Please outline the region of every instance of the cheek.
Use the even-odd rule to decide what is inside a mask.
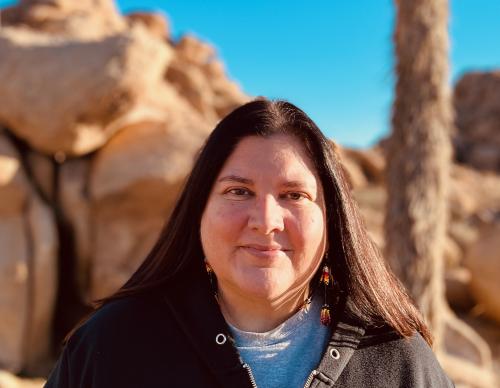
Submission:
[[[322,211],[314,211],[306,214],[302,214],[289,225],[290,235],[292,242],[297,250],[301,252],[301,256],[309,261],[313,260],[318,255],[322,255],[324,243],[326,236],[325,223]],[[302,263],[306,265],[308,263]]]
[[[216,204],[209,204],[202,217],[201,222],[201,238],[203,247],[207,255],[215,251],[220,252],[226,249],[230,249],[233,243],[237,240],[239,231],[243,222],[241,214],[237,209],[231,206],[219,206]]]

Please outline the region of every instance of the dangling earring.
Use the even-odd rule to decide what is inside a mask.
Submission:
[[[206,259],[207,258],[204,259],[205,267],[210,283],[211,287],[214,293],[214,295],[217,299],[217,288],[214,271]]]
[[[324,293],[324,303],[321,309],[320,317],[320,321],[323,325],[327,326],[330,324],[331,320],[330,307],[328,303],[327,294],[327,290],[332,281],[330,269],[326,263],[323,267],[322,272],[320,279],[320,285],[323,285]],[[325,255],[325,259],[327,259],[327,255]]]

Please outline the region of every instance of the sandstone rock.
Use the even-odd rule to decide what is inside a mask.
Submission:
[[[361,212],[364,218],[364,221],[368,231],[368,233],[371,238],[382,252],[385,248],[385,239],[383,225],[384,220],[384,216],[383,212],[379,211],[369,208],[361,208]]]
[[[341,148],[340,155],[341,161],[348,180],[350,185],[351,189],[358,189],[362,188],[368,184],[368,181],[363,171],[361,166],[352,158],[347,149]]]
[[[217,114],[214,108],[213,94],[207,78],[198,66],[188,63],[182,62],[178,60],[173,60],[168,68],[166,75],[166,79],[176,88],[180,95],[188,101],[193,108],[201,114],[204,118],[210,122],[216,122],[217,118]]]
[[[368,185],[362,188],[355,189],[353,193],[356,200],[359,205],[361,213],[370,236],[382,252],[385,246],[384,225],[384,219],[385,215],[383,210],[385,206],[387,194],[385,188],[381,186],[372,185]]]
[[[33,194],[30,203],[27,216],[27,223],[30,248],[29,279],[28,320],[25,327],[24,340],[25,352],[24,367],[25,371],[36,370],[40,362],[45,360],[49,357],[51,349],[51,342],[52,320],[55,307],[57,287],[58,263],[58,243],[54,217],[48,207],[39,199],[37,195]]]
[[[467,249],[464,259],[464,266],[471,272],[471,277],[470,288],[478,304],[480,304],[484,310],[485,314],[500,323],[500,254],[500,222],[484,225],[480,230],[478,239]]]
[[[26,157],[31,173],[32,184],[36,186],[38,193],[48,200],[54,200],[54,182],[55,177],[54,166],[51,158],[39,153],[31,151],[27,153]]]
[[[0,368],[17,371],[23,366],[24,350],[23,338],[28,317],[27,307],[26,303],[28,299],[28,285],[29,242],[26,232],[23,211],[30,195],[28,183],[22,169],[21,163],[16,151],[5,136],[0,136],[0,143],[0,269],[0,323]]]
[[[90,280],[91,257],[90,224],[90,199],[88,193],[89,160],[85,159],[74,159],[63,163],[60,168],[59,181],[59,197],[63,215],[67,223],[67,227],[71,228],[71,233],[74,237],[74,258],[76,262],[75,268],[76,272],[74,275],[79,296],[82,301],[91,302],[87,300]]]
[[[0,282],[1,286],[0,301],[0,337],[0,367],[15,372],[20,371],[24,364],[25,348],[23,338],[25,334],[25,327],[28,321],[28,309],[27,302],[29,298],[28,276],[29,252],[29,241],[25,231],[25,221],[22,215],[12,216],[0,218]]]
[[[381,183],[384,181],[385,159],[381,149],[378,147],[367,149],[362,149],[344,148],[343,151],[347,158],[353,160],[361,169],[367,180],[372,183]]]
[[[449,205],[452,217],[459,219],[466,219],[476,214],[482,213],[486,209],[500,209],[500,175],[489,172],[482,172],[465,166],[453,164],[451,171],[451,176],[449,200]]]
[[[443,354],[439,359],[441,365],[450,377],[454,383],[456,388],[486,388],[497,387],[498,385],[496,378],[492,370],[478,366],[465,360],[464,358]]]
[[[470,174],[464,174],[454,165],[451,170],[452,172],[452,178],[449,182],[449,197],[448,206],[451,218],[465,219],[475,213],[478,209],[478,202],[475,191],[475,184],[477,183],[475,177]]]
[[[126,22],[117,11],[113,0],[53,0],[49,1],[43,0],[22,0],[18,5],[2,10],[2,22],[3,26],[22,25],[27,26],[32,29],[60,36],[89,40],[96,40],[123,31],[126,27]]]
[[[249,99],[241,90],[236,83],[228,80],[221,62],[215,58],[215,50],[209,45],[187,34],[175,46],[175,57],[171,62],[166,74],[166,78],[176,89],[181,96],[209,122],[215,122]]]
[[[185,178],[192,166],[195,154],[209,131],[200,124],[194,126],[183,118],[171,115],[168,122],[146,122],[122,129],[107,145],[100,150],[92,164],[89,189],[90,189],[92,218],[91,222],[92,256],[90,299],[100,298],[108,295],[124,283],[143,260],[157,238],[161,228],[165,222]]]
[[[452,380],[456,385],[469,388],[487,388],[497,386],[493,366],[492,352],[488,344],[478,333],[474,328],[458,317],[448,309],[444,310],[446,330],[444,332],[444,348],[446,352],[438,352],[437,356],[441,364]]]
[[[456,268],[460,266],[463,256],[463,252],[458,243],[449,236],[445,239],[444,248],[444,260],[445,268]]]
[[[20,378],[6,371],[0,370],[0,388],[42,388],[46,381],[42,379],[28,379]]]
[[[475,301],[471,295],[470,290],[470,281],[471,277],[470,272],[468,269],[461,267],[458,267],[445,270],[446,297],[448,302],[453,309],[464,311],[468,311],[475,306]]]
[[[27,199],[28,193],[26,176],[23,172],[19,156],[11,144],[6,138],[4,133],[0,132],[0,217],[5,217],[16,216],[22,213]]]
[[[469,164],[476,168],[488,170],[500,171],[500,133],[498,129],[500,125],[500,70],[490,72],[473,72],[465,74],[457,83],[454,93],[454,103],[456,111],[456,125],[458,130],[455,137],[456,155],[458,160]]]
[[[183,62],[189,63],[194,65],[201,66],[205,65],[213,60],[215,56],[215,48],[191,35],[184,35],[179,41],[176,45],[175,49],[181,60]]]
[[[57,263],[57,248],[56,233],[52,214],[29,184],[16,151],[3,135],[0,139],[0,201],[3,205],[0,214],[0,317],[0,367],[17,373],[22,368],[28,370],[48,355],[51,335],[50,327],[55,302]],[[17,200],[10,202],[14,195],[18,195]]]
[[[130,25],[136,24],[136,23],[144,25],[152,34],[159,38],[164,39],[170,39],[170,33],[168,23],[164,15],[157,13],[134,12],[127,15],[126,14],[126,18]]]
[[[354,196],[358,203],[361,208],[370,208],[379,211],[382,215],[387,199],[387,191],[385,187],[376,185],[370,185],[366,187],[355,191],[354,192]]]
[[[243,93],[239,85],[233,81],[229,81],[226,77],[219,79],[213,78],[209,78],[209,82],[211,86],[213,94],[213,100],[214,108],[220,120],[237,107],[249,101],[250,99],[247,95]]]
[[[171,54],[169,46],[154,38],[140,25],[128,31],[96,42],[84,42],[50,37],[43,34],[17,28],[3,28],[0,32],[0,57],[6,58],[0,62],[0,121],[37,150],[50,154],[61,152],[71,155],[81,155],[96,149],[106,142],[116,127],[112,124],[132,108],[139,98],[151,92],[161,81]]]
[[[450,223],[448,227],[448,232],[453,240],[457,243],[461,250],[466,251],[471,244],[472,246],[479,236],[479,234],[476,226],[472,225],[465,220],[461,220],[454,222]]]

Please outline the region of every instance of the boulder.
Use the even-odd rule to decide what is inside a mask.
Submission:
[[[446,298],[451,307],[456,310],[464,311],[468,311],[473,308],[476,303],[470,292],[470,283],[471,275],[468,269],[461,267],[457,267],[455,268],[450,268],[445,271]]]
[[[198,66],[202,66],[206,64],[211,62],[215,57],[216,52],[214,48],[210,45],[198,39],[192,35],[187,35],[181,36],[181,38],[177,43],[175,47],[176,53],[180,58],[181,62],[189,63]]]
[[[480,228],[477,240],[469,246],[465,254],[464,261],[464,265],[470,272],[471,276],[470,285],[470,289],[475,299],[486,315],[500,323],[500,253],[500,221],[485,225]]]
[[[2,22],[3,26],[23,25],[35,30],[53,35],[69,37],[87,40],[95,40],[124,31],[127,25],[124,19],[118,12],[112,0],[38,0],[22,0],[15,6],[2,10]]]
[[[457,82],[454,92],[454,102],[456,113],[456,122],[457,132],[454,139],[457,159],[479,169],[487,170],[500,171],[500,133],[498,129],[500,125],[500,70],[488,72],[470,72],[466,74]]]
[[[37,371],[41,363],[47,360],[51,353],[52,323],[57,294],[58,258],[58,239],[54,216],[49,208],[41,200],[38,195],[32,194],[25,221],[29,240],[30,256],[28,284],[28,320],[25,326],[26,330],[23,338],[25,348],[24,371]]]
[[[34,151],[29,151],[26,155],[26,161],[30,172],[32,185],[33,184],[41,196],[48,201],[54,201],[54,194],[55,172],[53,160],[47,156]]]
[[[3,28],[0,32],[0,57],[4,58],[0,63],[0,121],[34,149],[47,154],[63,153],[75,156],[94,151],[105,143],[117,128],[114,123],[131,110],[143,96],[153,93],[158,84],[162,83],[164,73],[171,56],[171,50],[167,44],[155,38],[140,25],[129,30],[95,42],[52,37],[46,34],[18,28]]]
[[[52,317],[54,309],[57,284],[57,241],[55,224],[51,211],[31,186],[25,173],[16,150],[4,135],[0,135],[0,205],[0,279],[0,362],[0,367],[16,373],[22,369],[29,370],[48,356],[50,350],[51,328]]]
[[[25,224],[22,215],[6,217],[0,217],[0,314],[1,318],[0,323],[0,367],[13,372],[19,372],[24,365],[25,344],[23,340],[25,327],[28,321],[28,307],[27,303],[29,298],[28,274],[29,254],[29,241],[25,231]]]
[[[500,175],[490,172],[476,170],[468,166],[453,164],[451,170],[451,175],[449,195],[449,206],[452,217],[459,220],[464,220],[472,216],[483,213],[489,209],[496,209],[500,208]]]
[[[189,122],[184,118],[171,114],[168,121],[160,122],[145,122],[124,128],[116,135],[98,152],[92,163],[90,174],[89,191],[91,203],[91,252],[92,262],[89,299],[101,298],[115,291],[128,279],[145,257],[158,237],[159,233],[171,210],[186,176],[191,170],[195,155],[208,133],[209,128],[200,123]]]
[[[208,81],[213,94],[212,100],[214,109],[219,119],[224,117],[237,107],[249,101],[250,97],[243,92],[239,84],[229,79],[225,73],[221,73],[224,74],[218,77],[214,75],[208,75]],[[222,63],[216,60],[214,60],[201,67],[204,72],[206,68],[212,68],[219,65],[222,66]],[[206,72],[206,74],[210,74],[210,72]]]
[[[461,262],[463,257],[463,252],[458,243],[449,236],[447,236],[444,242],[444,264],[446,269],[454,269],[460,267]]]
[[[377,245],[382,252],[385,248],[384,219],[385,215],[383,210],[387,200],[387,193],[385,187],[377,185],[368,185],[361,188],[356,188],[353,192],[355,198],[359,206],[365,224],[371,238]]]
[[[365,175],[362,168],[356,159],[349,153],[349,149],[343,148],[339,148],[340,157],[342,165],[348,181],[349,185],[351,189],[360,189],[364,187],[368,184],[368,180]]]
[[[208,121],[214,123],[220,119],[238,106],[249,100],[236,83],[228,80],[222,63],[216,59],[214,48],[192,36],[186,35],[174,46],[175,54],[165,75],[166,79],[188,103]]]
[[[380,147],[374,147],[367,149],[343,148],[342,153],[360,168],[367,181],[371,183],[384,183],[385,158]]]
[[[61,164],[59,174],[59,187],[58,196],[63,217],[65,221],[66,228],[71,229],[66,232],[73,237],[74,246],[72,247],[75,273],[73,273],[73,277],[76,281],[76,287],[79,300],[89,303],[87,299],[90,280],[91,257],[90,238],[90,199],[88,193],[88,182],[90,161],[86,158],[79,158],[66,161]]]
[[[155,36],[159,38],[168,40],[170,37],[170,32],[168,22],[164,14],[156,13],[134,12],[126,15],[126,19],[129,25],[140,24],[144,26]]]
[[[20,378],[4,370],[0,370],[0,388],[42,388],[45,383],[45,380],[37,378],[37,379]]]
[[[175,58],[170,64],[166,76],[166,80],[176,88],[180,95],[188,101],[190,105],[208,121],[213,122],[217,121],[217,114],[214,107],[213,94],[211,87],[207,78],[200,68],[196,65],[191,63],[187,63]]]

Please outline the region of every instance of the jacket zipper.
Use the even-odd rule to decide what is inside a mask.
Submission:
[[[256,382],[251,369],[249,365],[246,363],[245,363],[241,366],[246,369],[252,386],[253,388],[257,388]]]
[[[312,381],[314,378],[318,373],[318,371],[316,370],[312,370],[312,371],[309,375],[305,383],[304,388],[308,388],[312,382]]]
[[[242,365],[247,371],[251,384],[253,388],[257,388],[257,385],[251,369],[249,365],[246,363],[242,364]],[[305,383],[304,388],[308,388],[310,385],[314,377],[318,374],[318,370],[312,370],[312,371],[309,375]]]

